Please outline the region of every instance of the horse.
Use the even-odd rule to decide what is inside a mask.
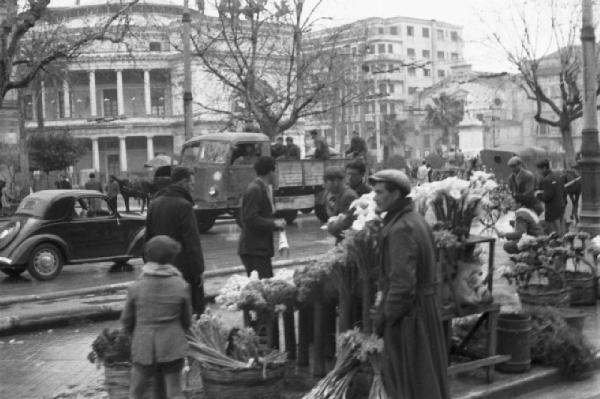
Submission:
[[[581,178],[579,174],[575,169],[569,169],[564,171],[563,175],[564,181],[564,185],[565,193],[571,202],[572,208],[570,219],[575,221],[575,223],[579,223],[579,215],[578,211],[579,207],[579,202],[581,195]]]
[[[152,182],[144,180],[136,180],[131,182],[127,179],[119,179],[115,177],[115,179],[119,185],[120,191],[125,203],[126,212],[130,212],[129,201],[130,198],[134,198],[141,202],[141,213],[149,206],[150,200],[154,192],[156,191]]]

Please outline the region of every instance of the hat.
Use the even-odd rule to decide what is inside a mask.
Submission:
[[[173,168],[171,174],[171,182],[174,183],[187,179],[191,179],[191,173],[189,169],[185,167],[181,166],[176,166],[178,167]]]
[[[172,263],[181,249],[181,245],[177,241],[166,235],[158,235],[146,242],[144,249],[144,257],[147,262],[153,262],[163,264]]]
[[[393,169],[384,169],[370,176],[369,180],[371,184],[379,182],[388,182],[392,183],[396,185],[403,191],[407,194],[411,192],[411,184],[410,180],[405,173],[399,170]]]
[[[293,142],[293,138],[289,136],[285,138],[286,142]]]
[[[507,163],[508,166],[512,166],[521,165],[522,163],[522,162],[521,158],[517,156],[513,156],[512,159],[511,157]]]

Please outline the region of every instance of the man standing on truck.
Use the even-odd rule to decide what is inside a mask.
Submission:
[[[329,147],[323,138],[321,138],[317,130],[311,130],[310,133],[311,137],[312,137],[315,149],[314,154],[314,160],[328,160],[330,157]]]
[[[299,160],[301,156],[300,149],[294,142],[292,137],[288,136],[287,138],[286,136],[286,159]]]
[[[174,265],[181,273],[183,277],[190,286],[193,312],[197,314],[204,313],[204,289],[203,284],[204,260],[196,218],[193,208],[194,203],[191,194],[193,186],[193,176],[188,168],[181,166],[176,166],[171,173],[171,184],[157,193],[148,210],[146,221],[145,243],[155,236],[162,235],[169,236],[181,244],[181,250],[175,259]]]
[[[286,153],[286,148],[283,142],[283,137],[280,136],[276,138],[276,143],[272,146],[271,151],[271,156],[276,159],[281,157],[285,155]]]
[[[275,210],[272,189],[276,177],[275,173],[276,163],[273,157],[265,156],[260,156],[253,165],[257,176],[248,186],[243,196],[240,212],[240,218],[242,229],[239,240],[238,253],[249,276],[255,269],[258,273],[259,279],[273,277],[273,273],[271,259],[274,255],[274,247],[273,236],[276,231],[285,229],[286,221],[274,217]]]
[[[353,135],[351,140],[349,149],[345,153],[346,155],[350,155],[354,158],[361,158],[366,159],[367,153],[367,145],[365,140],[361,137],[357,131],[353,131]]]
[[[508,162],[507,165],[511,168],[512,172],[509,178],[509,189],[516,202],[521,203],[533,203],[537,202],[535,198],[535,178],[533,173],[523,167],[521,158],[517,156],[513,156]]]

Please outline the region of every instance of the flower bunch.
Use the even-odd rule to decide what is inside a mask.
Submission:
[[[337,246],[324,254],[317,260],[308,265],[296,270],[293,277],[294,283],[298,290],[298,301],[304,303],[309,302],[313,302],[328,294],[328,286],[333,279],[334,272],[334,268],[346,263],[346,253],[341,246]]]
[[[233,275],[229,277],[223,287],[219,291],[219,293],[215,299],[216,303],[221,307],[228,310],[233,311],[239,310],[238,306],[242,301],[242,290],[247,286],[249,282],[258,280],[258,274],[254,271],[250,277],[239,275]]]
[[[105,328],[92,343],[92,350],[87,357],[91,363],[96,363],[99,367],[101,363],[105,365],[109,365],[117,363],[127,362],[131,362],[131,341],[129,336],[124,331],[116,329],[112,330]]]
[[[363,230],[368,222],[381,220],[377,212],[377,208],[376,204],[374,200],[375,196],[375,192],[371,192],[361,196],[360,198],[352,202],[349,209],[354,209],[353,214],[356,218],[351,226],[352,230]]]

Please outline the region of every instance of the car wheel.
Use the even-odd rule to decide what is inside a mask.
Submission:
[[[198,227],[199,232],[202,233],[208,232],[214,225],[216,221],[216,215],[210,212],[206,212],[198,211],[196,214],[196,219]]]
[[[310,214],[312,212],[313,208],[304,208],[300,210],[303,214]]]
[[[29,273],[36,279],[45,281],[54,279],[61,272],[64,263],[62,255],[59,249],[53,244],[46,243],[37,246],[33,251],[29,260],[28,269]]]
[[[0,270],[1,271],[10,277],[17,277],[24,273],[26,269],[24,268],[18,268],[10,267],[12,268],[7,268]]]

